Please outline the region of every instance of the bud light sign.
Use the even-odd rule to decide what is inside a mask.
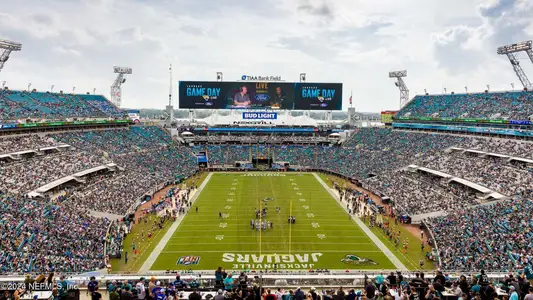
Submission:
[[[250,120],[276,120],[277,118],[277,113],[275,112],[243,112],[243,119]]]

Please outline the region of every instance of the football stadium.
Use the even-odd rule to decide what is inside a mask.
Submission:
[[[300,73],[298,80],[286,80],[279,76],[236,75],[233,67],[222,73],[210,68],[211,78],[184,61],[168,65],[169,93],[164,102],[127,92],[134,90],[144,91],[161,78],[146,76],[147,87],[128,84],[130,79],[144,75],[127,64],[140,65],[137,59],[114,53],[123,66],[109,65],[113,72],[110,91],[82,92],[57,88],[42,89],[8,84],[27,71],[35,51],[47,51],[48,41],[41,40],[42,48],[22,34],[4,34],[0,26],[0,234],[0,299],[111,300],[243,299],[252,300],[445,300],[533,300],[533,86],[528,78],[533,61],[533,42],[513,40],[483,54],[499,62],[491,67],[509,70],[497,79],[503,83],[518,79],[508,90],[491,90],[491,86],[456,93],[443,87],[441,93],[410,93],[409,82],[432,80],[421,73],[408,82],[406,69],[385,73],[381,88],[394,91],[393,104],[370,113],[360,112],[353,103],[375,100],[355,99],[350,81],[341,79],[309,81],[313,74]],[[79,54],[64,50],[60,52],[79,73],[87,63],[74,58]],[[313,17],[324,11],[308,1],[297,9]],[[191,76],[172,77],[183,66]],[[483,17],[502,5],[482,9]],[[92,68],[83,78],[96,76]]]

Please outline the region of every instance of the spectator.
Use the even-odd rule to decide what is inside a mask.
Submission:
[[[139,281],[137,283],[135,289],[136,287],[137,292],[137,296],[138,300],[142,300],[146,299],[146,291],[144,283],[144,277],[141,277]]]
[[[368,280],[367,284],[365,288],[365,293],[367,300],[374,300],[376,296],[376,287],[372,282],[371,280]]]
[[[294,297],[295,300],[304,300],[306,297],[304,292],[302,291],[300,287],[299,286],[296,290]]]
[[[98,288],[98,283],[93,275],[90,279],[89,283],[87,285],[87,294],[90,293],[92,294],[96,289],[97,286]],[[96,300],[98,299],[94,299],[92,300]]]
[[[223,294],[223,290],[221,289],[219,289],[217,293],[217,295],[215,295],[214,300],[225,300],[225,298]]]
[[[272,294],[270,289],[268,289],[267,292],[266,296],[265,296],[264,300],[277,300],[277,296],[274,294]]]
[[[530,286],[529,289],[529,293],[525,296],[524,300],[533,300],[533,286]]]
[[[230,272],[224,280],[224,284],[225,290],[229,292],[233,289],[234,285],[233,278],[231,273]]]
[[[128,285],[123,285],[121,289],[120,299],[123,300],[133,300],[133,295],[131,291],[129,290],[131,290],[130,286],[132,285],[126,284]]]
[[[510,296],[509,300],[519,300],[519,296],[514,286],[510,286],[509,288],[509,292]]]
[[[91,300],[101,300],[102,298],[101,292],[100,294],[99,291],[98,285],[95,285],[92,291],[91,292]]]
[[[197,289],[195,289],[192,291],[194,292],[190,294],[188,298],[190,300],[200,300],[202,299],[201,295],[197,292]]]
[[[390,284],[393,289],[394,288],[397,286],[397,279],[394,273],[395,272],[391,272],[389,276],[388,275],[386,279]]]

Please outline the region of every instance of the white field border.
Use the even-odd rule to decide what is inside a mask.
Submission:
[[[163,251],[167,244],[171,239],[186,214],[178,218],[178,219],[169,229],[159,243],[154,249],[141,268],[138,272],[140,274],[157,274],[166,271],[164,270],[149,270],[159,256]],[[359,218],[353,217],[352,218],[363,231],[381,251],[378,251],[385,254],[391,262],[395,265],[396,269],[391,271],[395,271],[400,270],[404,271],[408,270],[401,262],[374,234]],[[217,174],[238,174],[265,173],[260,171],[254,172],[240,172],[212,171],[206,178],[195,193],[190,201],[195,202],[203,189],[207,184],[212,175]],[[326,189],[343,210],[348,211],[339,202],[339,197],[334,193],[330,189],[315,172],[283,172],[280,174],[288,174],[292,175],[299,174],[306,174],[313,175],[325,190]],[[390,270],[376,269],[357,270],[357,272],[363,273],[382,272]],[[195,270],[195,272],[212,272],[212,270]],[[302,270],[287,270],[288,272],[292,271],[297,272]],[[331,270],[334,271],[346,271],[344,270],[338,269],[340,270]]]
[[[183,219],[184,219],[188,212],[178,218],[171,226],[167,231],[158,244],[154,248],[149,256],[138,271],[140,273],[148,273],[148,272],[167,244],[170,240],[181,223]],[[191,209],[194,202],[195,202],[202,191],[209,181],[213,174],[211,171],[202,183],[194,193],[193,197],[191,199]]]
[[[403,264],[390,249],[383,244],[379,238],[358,218],[360,217],[350,216],[356,223],[364,232],[395,266],[399,270],[404,271],[408,270]],[[347,208],[342,205],[340,201],[340,197],[336,195],[318,175],[314,172],[312,173],[315,178],[329,193],[336,201],[341,207],[344,210],[348,213]]]

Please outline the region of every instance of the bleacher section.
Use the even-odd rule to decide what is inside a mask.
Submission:
[[[105,98],[100,95],[68,94],[18,91],[0,90],[0,118],[4,121],[10,120],[31,119],[62,120],[69,118],[120,118],[124,117],[124,113]]]
[[[250,146],[246,145],[200,145],[192,147],[193,151],[196,153],[203,151],[206,151],[210,159],[210,163],[213,165],[233,165],[237,161],[251,161],[250,153],[251,155]]]
[[[0,234],[2,238],[0,256],[0,273],[41,271],[72,272],[85,272],[105,267],[103,252],[105,234],[109,221],[87,216],[90,211],[98,211],[123,216],[138,203],[147,192],[151,193],[162,185],[192,175],[197,169],[195,158],[190,148],[174,144],[168,134],[162,128],[138,126],[125,129],[120,129],[41,135],[29,135],[0,138],[0,153],[27,152],[13,159],[10,155],[0,161],[0,214]],[[42,199],[27,199],[26,194],[48,183],[81,171],[83,178],[83,185],[73,181],[62,187],[64,194],[44,193]],[[104,168],[99,172],[87,174],[91,168],[114,162],[120,167],[111,172]],[[61,148],[57,147],[68,142],[69,146]]]
[[[80,211],[63,206],[54,205],[13,195],[0,195],[0,232],[1,238],[0,245],[0,273],[4,274],[16,272],[20,273],[39,272],[71,272],[82,273],[105,267],[103,251],[104,247],[104,239],[109,221],[105,219],[91,217]]]
[[[490,119],[519,120],[529,120],[529,117],[533,115],[533,91],[517,91],[515,92],[506,92],[459,94],[431,95],[417,95],[405,106],[398,113],[397,117],[454,118],[467,119],[467,118]]]
[[[0,232],[4,237],[0,254],[0,272],[22,272],[39,270],[76,271],[95,270],[103,265],[103,244],[82,242],[80,246],[57,240],[68,247],[60,251],[57,243],[43,244],[61,234],[52,224],[64,224],[66,215],[75,216],[75,221],[69,224],[67,238],[91,229],[91,238],[103,242],[108,221],[87,216],[88,212],[95,211],[123,215],[131,211],[145,194],[164,184],[195,173],[198,169],[195,153],[206,152],[211,165],[231,165],[241,161],[243,167],[251,168],[253,158],[270,158],[278,170],[284,170],[286,162],[292,167],[317,168],[359,180],[368,189],[392,200],[393,211],[398,214],[421,215],[440,211],[443,216],[430,220],[440,248],[444,250],[445,267],[470,269],[482,266],[489,270],[500,270],[510,261],[524,259],[524,253],[533,241],[532,224],[515,219],[525,220],[525,216],[513,207],[528,208],[533,195],[532,142],[392,130],[385,128],[362,128],[354,132],[343,145],[259,144],[205,144],[188,147],[174,142],[163,128],[148,126],[133,126],[127,128],[6,137],[0,139],[0,154],[26,152],[16,156],[8,156],[0,160],[0,191],[0,208],[5,217],[0,220]],[[105,164],[117,164],[116,169],[83,175],[83,185],[73,182],[62,188],[64,192],[61,196],[46,193],[41,200],[28,199],[25,194],[55,180]],[[511,244],[496,243],[470,248],[464,243],[479,224],[506,234],[518,230],[518,238]],[[485,209],[474,205],[485,204],[489,201],[504,201],[494,207],[503,210],[491,214],[492,221],[483,219],[466,227],[460,226],[462,213],[474,215],[486,213]],[[478,186],[508,196],[508,201],[488,197],[474,187]],[[493,267],[482,264],[482,258],[498,248],[498,253],[490,256],[497,260]],[[43,258],[39,249],[53,253],[49,258]],[[457,261],[458,254],[472,259]],[[455,243],[448,236],[457,237],[461,242]],[[42,96],[40,102],[55,101]],[[67,258],[69,263],[58,263]],[[116,252],[118,246],[109,249]],[[34,228],[47,228],[40,231]],[[4,238],[13,235],[14,239]]]
[[[517,269],[521,271],[526,270],[526,274],[531,273],[530,269],[533,265],[533,259],[531,253],[533,246],[533,222],[531,218],[531,212],[533,208],[533,201],[526,199],[509,200],[489,205],[472,208],[455,210],[446,216],[429,219],[428,224],[435,235],[438,246],[441,252],[441,269],[454,271],[487,270],[502,272],[510,272]]]

